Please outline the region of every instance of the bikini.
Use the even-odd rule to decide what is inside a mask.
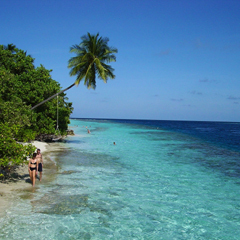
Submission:
[[[32,168],[31,166],[30,169],[32,171],[33,171],[37,169],[36,167]],[[30,162],[30,164],[36,165],[37,163],[38,162],[32,163],[34,162]]]

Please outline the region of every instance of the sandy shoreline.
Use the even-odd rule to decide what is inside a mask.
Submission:
[[[5,182],[0,182],[0,217],[2,217],[6,214],[6,210],[12,205],[17,198],[19,193],[29,188],[29,192],[33,189],[34,189],[31,184],[27,165],[22,165],[24,166],[19,166],[17,170],[18,177]],[[56,173],[56,165],[51,161],[49,157],[48,158],[49,153],[57,151],[56,150],[56,144],[52,143],[49,144],[44,142],[37,141],[33,141],[32,144],[38,148],[41,149],[41,152],[43,156],[44,165],[43,172],[43,182],[48,172],[55,171]],[[37,179],[35,188],[37,188],[40,183]]]

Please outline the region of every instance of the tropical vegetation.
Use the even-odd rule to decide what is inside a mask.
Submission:
[[[55,93],[60,92],[61,88],[59,83],[51,78],[51,70],[45,69],[43,65],[36,67],[34,65],[34,59],[23,50],[17,48],[12,43],[7,46],[0,45],[0,170],[6,174],[15,166],[24,162],[28,156],[32,155],[35,149],[31,144],[23,144],[19,142],[28,142],[43,134],[54,134],[56,129],[57,109],[57,98],[56,98],[33,110],[30,108]],[[58,126],[61,133],[64,134],[67,129],[70,115],[73,109],[72,103],[68,102],[65,94],[61,93],[58,98],[59,120]]]

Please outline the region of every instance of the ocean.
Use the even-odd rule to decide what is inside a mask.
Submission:
[[[53,180],[39,184],[35,191],[28,194],[24,193],[7,212],[6,217],[0,219],[0,239],[104,239],[149,239],[158,240],[215,239],[229,240],[240,239],[240,123],[216,122],[170,121],[95,119],[72,119],[69,128],[74,129],[75,135],[67,138],[61,145],[66,149],[59,154],[53,153],[51,157],[57,167]]]

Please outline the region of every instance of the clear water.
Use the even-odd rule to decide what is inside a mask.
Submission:
[[[68,138],[64,144],[67,148],[59,157],[52,156],[59,167],[58,172],[54,180],[40,185],[37,189],[25,198],[21,196],[7,212],[6,217],[0,219],[0,239],[157,239],[240,239],[240,150],[239,146],[240,124],[232,123],[150,121],[96,120],[76,120],[71,120],[71,125],[76,135]],[[87,133],[86,125],[90,129],[91,134]]]

